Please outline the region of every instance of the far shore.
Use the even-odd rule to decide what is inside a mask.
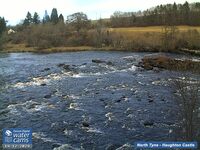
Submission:
[[[90,46],[78,46],[54,47],[47,48],[43,49],[39,49],[36,47],[29,47],[24,44],[8,44],[3,47],[3,48],[0,52],[1,53],[21,53],[25,52],[40,53],[49,53],[66,52],[70,52],[87,51],[112,51],[137,52],[163,52],[178,53],[182,53],[189,54],[197,56],[200,56],[200,50],[194,50],[184,49],[176,50],[164,51],[157,49],[148,49],[150,48],[144,49],[139,49],[141,50],[136,49],[114,48],[116,47],[103,47],[99,48]]]
[[[97,51],[99,50],[112,51],[116,50],[114,51],[122,51],[123,49],[116,48],[110,47],[104,47],[100,48],[89,46],[77,46],[55,47],[46,48],[42,49],[38,49],[37,47],[28,47],[24,44],[7,44],[9,45],[5,45],[3,49],[0,52],[7,53],[12,53],[25,52],[42,53],[49,53],[62,52],[66,52],[83,51],[92,51],[97,50]]]

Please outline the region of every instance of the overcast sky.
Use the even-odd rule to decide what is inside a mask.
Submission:
[[[40,16],[40,18],[43,18],[45,10],[47,10],[49,14],[50,15],[52,8],[57,8],[58,12],[58,13],[62,13],[65,18],[69,15],[76,12],[83,12],[87,14],[89,19],[91,19],[108,18],[115,11],[133,11],[144,10],[160,4],[172,3],[175,1],[173,0],[0,0],[0,15],[1,17],[5,17],[6,21],[7,19],[9,24],[13,25],[18,23],[25,18],[26,15],[29,10],[33,15],[34,12],[38,12]],[[175,0],[176,3],[183,3],[186,1],[184,0]],[[194,2],[200,2],[200,0],[188,0],[189,3]]]

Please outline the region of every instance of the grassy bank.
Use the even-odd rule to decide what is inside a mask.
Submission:
[[[159,52],[157,51],[172,52],[182,52],[196,55],[200,55],[200,26],[177,26],[173,31],[170,27],[166,32],[163,26],[140,27],[118,28],[104,28],[97,30],[96,29],[88,30],[82,32],[78,35],[74,33],[64,35],[60,34],[66,31],[60,26],[61,31],[55,31],[51,34],[46,34],[55,29],[54,26],[34,26],[25,31],[21,32],[11,35],[7,35],[5,43],[3,47],[3,52],[62,52],[73,51],[106,50],[117,50],[138,51]]]
[[[73,46],[65,47],[53,47],[47,48],[40,50],[39,51],[37,47],[27,47],[26,44],[13,44],[9,43],[9,44],[4,45],[4,47],[2,51],[0,51],[1,52],[13,53],[18,52],[33,52],[37,53],[39,52],[44,53],[42,52],[46,53],[59,52],[63,52],[80,51],[87,51],[100,50],[98,51],[102,50],[109,51],[119,50],[119,51],[124,49],[122,49],[116,48],[118,49],[111,47],[106,47],[98,48],[90,46],[75,46],[71,47]]]
[[[121,33],[125,35],[127,35],[137,33],[143,33],[147,32],[160,33],[162,32],[162,26],[151,26],[147,27],[135,27],[119,28],[111,28],[109,29],[115,32],[120,33]],[[182,32],[185,32],[189,30],[198,30],[196,31],[200,32],[200,26],[177,26],[177,29]]]

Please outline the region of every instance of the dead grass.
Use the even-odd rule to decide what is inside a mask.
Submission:
[[[147,32],[152,33],[150,32],[155,33],[161,33],[162,31],[162,26],[150,26],[148,27],[136,27],[120,28],[110,28],[109,30],[113,32],[115,32],[127,34],[136,33],[142,33]],[[178,30],[181,31],[193,30],[194,29],[198,30],[200,33],[200,26],[177,26]]]
[[[110,31],[110,37],[108,37],[112,40],[112,44],[108,47],[97,48],[90,46],[80,46],[68,47],[70,46],[64,47],[52,47],[44,49],[40,49],[33,47],[28,47],[24,44],[13,44],[9,43],[5,44],[4,49],[4,51],[9,52],[59,52],[72,51],[105,50],[137,50],[148,51],[148,49],[150,50],[161,51],[162,49],[163,41],[163,37],[162,26],[152,26],[150,27],[141,27],[119,28],[111,28],[105,29]],[[200,47],[199,41],[199,37],[198,32],[200,33],[200,26],[177,26],[178,31],[179,31],[176,35],[176,41],[174,41],[176,45],[173,47],[179,46],[176,48],[182,48],[195,49],[195,47]],[[198,31],[197,33],[189,32],[190,30],[194,30]],[[185,48],[185,43],[189,44],[188,45],[187,44]]]
[[[13,44],[9,43],[5,45],[4,44],[4,48],[2,52],[42,52],[46,53],[57,52],[61,52],[78,51],[84,51],[101,50],[105,50],[109,51],[116,50],[122,50],[120,49],[114,49],[113,47],[109,47],[97,48],[90,46],[82,46],[66,47],[53,47],[40,50],[40,49],[33,47],[27,47],[26,44]]]

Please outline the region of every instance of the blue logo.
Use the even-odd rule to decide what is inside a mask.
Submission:
[[[3,148],[10,149],[25,149],[32,148],[32,129],[28,128],[12,128],[8,129],[3,129]]]

